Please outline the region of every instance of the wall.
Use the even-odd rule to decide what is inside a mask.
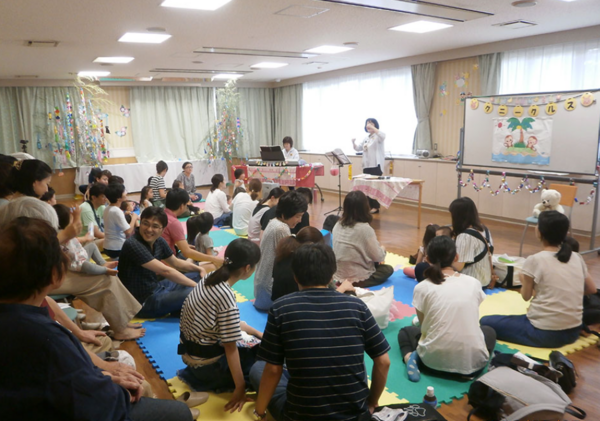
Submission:
[[[430,120],[432,132],[432,144],[438,144],[437,152],[443,155],[455,155],[459,149],[460,130],[463,126],[464,114],[464,103],[460,98],[461,92],[479,95],[481,91],[480,82],[480,75],[477,56],[468,58],[441,62],[437,64],[435,92],[430,115]],[[446,84],[445,95],[440,88],[442,84]],[[459,88],[457,83],[465,81],[466,85]]]
[[[130,87],[102,87],[109,94],[105,97],[105,105],[101,107],[103,112],[109,114],[108,122],[104,122],[109,128],[110,134],[105,135],[108,141],[111,157],[115,158],[131,156],[135,156],[133,148],[133,132],[132,128],[131,117],[125,117],[120,110],[121,106],[130,109]],[[117,132],[122,132],[126,132],[124,136],[117,135]]]

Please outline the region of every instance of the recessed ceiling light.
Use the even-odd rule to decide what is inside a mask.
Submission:
[[[106,63],[119,64],[123,64],[128,63],[134,60],[134,58],[132,57],[98,57],[92,62],[99,63]]]
[[[242,77],[244,75],[240,74],[232,74],[225,73],[221,74],[217,74],[212,77],[212,80],[225,80],[238,79]]]
[[[528,7],[532,7],[537,5],[537,2],[532,0],[519,0],[511,3],[512,6],[522,8]]]
[[[104,77],[110,75],[110,72],[106,71],[80,71],[79,73],[78,71],[78,76],[85,77]]]
[[[288,63],[274,62],[262,62],[249,66],[252,68],[267,69],[271,69],[284,67],[288,65]]]
[[[390,30],[417,33],[425,33],[447,28],[453,26],[453,25],[441,23],[426,21],[418,21],[390,28],[388,29]]]
[[[167,7],[180,8],[189,9],[204,10],[208,10],[212,11],[218,9],[231,1],[232,0],[165,0],[160,6]]]
[[[351,47],[346,47],[336,46],[324,45],[322,46],[306,50],[305,51],[305,52],[318,54],[335,54],[348,51],[354,49]]]
[[[243,49],[214,47],[202,47],[202,49],[193,51],[196,53],[209,54],[243,55],[253,56],[272,57],[297,58],[307,58],[314,57],[316,54],[301,53],[295,52],[275,51],[267,50]]]
[[[137,77],[136,80],[139,81],[146,81],[148,82],[153,80],[153,77],[149,76],[151,77]]]
[[[172,36],[168,34],[150,33],[139,33],[127,32],[117,41],[121,42],[142,43],[154,43],[158,44],[165,41]]]

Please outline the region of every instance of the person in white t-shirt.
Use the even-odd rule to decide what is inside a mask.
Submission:
[[[231,225],[231,214],[230,205],[231,201],[227,199],[227,197],[224,191],[226,185],[222,174],[215,174],[211,179],[212,186],[205,202],[205,212],[209,212],[213,215],[214,221],[214,225],[216,226]]]
[[[573,252],[570,244],[565,241],[570,223],[566,216],[556,211],[544,211],[539,216],[536,234],[543,247],[542,251],[528,257],[524,263],[521,275],[521,296],[526,301],[532,300],[526,315],[495,315],[482,317],[481,324],[495,329],[500,340],[533,347],[556,348],[575,342],[579,337],[582,325],[583,305],[583,295],[596,292],[596,287],[581,256]]]
[[[127,193],[123,184],[114,184],[107,187],[105,195],[110,204],[104,211],[103,219],[104,221],[104,232],[105,236],[104,243],[104,253],[113,258],[118,258],[120,254],[123,245],[127,237],[133,234],[139,217],[134,213],[131,214],[131,222],[129,223],[126,221],[124,212],[120,208],[121,204],[127,197]]]
[[[232,223],[233,228],[238,236],[248,236],[248,224],[254,210],[262,193],[262,182],[257,179],[251,179],[248,186],[249,192],[248,194],[246,190],[239,187],[235,190],[239,193],[234,196],[231,207],[233,212]]]
[[[293,146],[293,139],[289,136],[285,136],[282,142],[284,148],[283,153],[286,161],[299,161],[300,159],[298,151]]]
[[[415,287],[413,300],[420,326],[411,326],[401,329],[398,335],[398,339],[402,355],[406,364],[408,377],[412,382],[420,381],[420,366],[437,371],[462,375],[473,375],[486,366],[495,345],[496,335],[493,329],[479,326],[479,307],[486,297],[478,280],[470,276],[455,271],[452,266],[457,260],[456,246],[450,237],[438,236],[429,242],[426,252],[427,260],[431,265],[425,272],[426,279]]]

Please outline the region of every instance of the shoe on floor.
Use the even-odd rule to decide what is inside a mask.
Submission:
[[[200,405],[205,403],[209,399],[209,394],[206,392],[185,392],[177,398],[177,400],[185,403],[189,408],[193,408]]]
[[[378,209],[372,208],[370,211],[371,214],[377,214],[381,211]]]
[[[197,419],[200,415],[200,411],[198,409],[194,408],[190,408],[190,410],[192,417],[193,420],[197,420]]]

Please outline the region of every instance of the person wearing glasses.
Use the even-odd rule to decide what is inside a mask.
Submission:
[[[145,209],[142,214],[140,226],[133,236],[126,241],[121,251],[119,262],[119,278],[123,284],[142,306],[136,317],[149,318],[161,317],[171,313],[178,313],[189,293],[196,286],[196,282],[185,276],[182,272],[186,273],[195,271],[200,273],[200,279],[206,275],[206,271],[202,267],[178,258],[174,255],[166,240],[162,236],[163,232],[168,223],[168,219],[164,209],[152,206]],[[159,281],[159,276],[164,279]]]
[[[183,171],[177,176],[176,180],[181,182],[181,185],[184,190],[188,192],[191,202],[199,202],[202,198],[202,194],[196,192],[196,187],[194,175],[192,174],[193,166],[191,162],[186,161],[182,166]]]

